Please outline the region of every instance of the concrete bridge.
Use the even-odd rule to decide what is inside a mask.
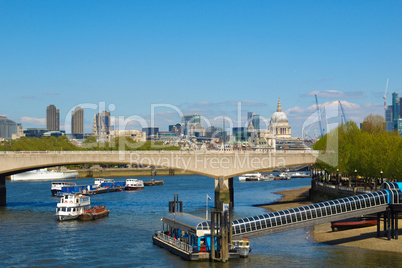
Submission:
[[[233,200],[233,177],[247,173],[299,165],[314,164],[318,156],[318,151],[305,150],[307,151],[283,151],[261,152],[236,151],[226,152],[202,151],[56,151],[48,152],[44,151],[34,152],[30,151],[10,152],[0,152],[0,205],[5,205],[5,177],[17,173],[40,168],[73,164],[94,163],[108,163],[133,164],[146,166],[150,166],[189,171],[193,173],[207,176],[215,179],[215,201],[219,200],[228,203]]]

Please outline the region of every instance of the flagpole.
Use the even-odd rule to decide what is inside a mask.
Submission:
[[[208,195],[207,193],[206,200],[206,220],[208,220]]]

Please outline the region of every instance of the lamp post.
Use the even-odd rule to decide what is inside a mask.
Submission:
[[[357,187],[357,170],[354,170],[355,176],[355,182],[354,187]]]
[[[381,169],[380,173],[381,177],[381,186],[383,183],[383,172]]]
[[[337,169],[337,184],[338,186],[340,182],[339,179],[339,169]]]

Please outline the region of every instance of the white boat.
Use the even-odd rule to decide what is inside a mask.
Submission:
[[[276,177],[272,174],[268,174],[270,175],[265,175],[261,176],[260,180],[263,181],[273,181],[275,178]]]
[[[74,182],[52,182],[51,188],[51,192],[53,196],[57,196],[57,194],[61,192],[62,188],[62,187],[67,186],[74,186],[77,184]]]
[[[291,179],[291,175],[290,174],[286,172],[283,172],[279,174],[278,177],[283,180],[289,180]]]
[[[294,172],[290,173],[291,178],[307,178],[311,177],[311,174],[308,172],[303,172],[305,173],[299,172]]]
[[[77,178],[78,174],[78,171],[56,171],[44,169],[38,169],[12,175],[11,176],[11,180],[15,181],[24,180],[50,180],[73,179]]]
[[[244,258],[248,257],[248,256],[251,251],[250,245],[250,241],[248,239],[245,239],[241,240],[236,240],[232,241],[231,245],[229,246],[233,249],[237,250],[239,253],[240,257]]]
[[[262,176],[262,174],[258,172],[254,173],[245,174],[241,176],[239,176],[239,181],[257,181],[261,180]]]
[[[126,179],[126,184],[125,189],[128,190],[139,190],[144,189],[144,184],[142,180],[134,179]]]
[[[62,221],[76,219],[85,212],[85,209],[90,209],[90,196],[71,194],[67,194],[62,197],[60,201],[57,205],[56,213],[55,215],[59,221]]]
[[[94,183],[97,187],[101,186],[102,183],[113,183],[116,181],[113,179],[97,178],[95,178]]]

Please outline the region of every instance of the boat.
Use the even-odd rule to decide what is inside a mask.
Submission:
[[[377,219],[374,217],[367,217],[361,216],[363,217],[356,217],[338,221],[331,222],[331,227],[332,231],[339,230],[343,230],[348,229],[365,227],[377,225]]]
[[[126,185],[125,189],[128,190],[140,190],[144,189],[144,184],[142,180],[134,179],[126,179]]]
[[[106,209],[105,206],[94,206],[93,208],[89,209],[85,209],[83,214],[79,215],[79,219],[84,221],[89,220],[94,220],[100,218],[105,217],[109,215],[109,210]]]
[[[57,196],[62,191],[62,187],[69,186],[76,186],[76,183],[74,182],[52,182],[51,189],[52,196]]]
[[[279,180],[289,180],[291,179],[291,175],[289,173],[283,172],[281,173],[274,179]]]
[[[143,182],[144,186],[154,186],[163,185],[164,183],[164,181],[163,180],[159,180],[155,181],[156,180],[152,179],[148,182]]]
[[[94,183],[97,187],[101,186],[102,183],[113,183],[116,181],[113,179],[97,178],[94,179]]]
[[[261,176],[262,177],[258,179],[261,181],[273,181],[275,177],[273,174],[268,174],[270,175],[265,175]]]
[[[262,176],[262,174],[258,172],[254,173],[251,173],[245,174],[241,176],[239,176],[239,181],[257,181],[261,180]]]
[[[250,241],[248,239],[245,239],[241,240],[233,240],[230,246],[230,249],[233,249],[238,251],[241,258],[245,258],[248,257],[248,256],[251,251],[250,245]]]
[[[56,214],[56,218],[60,221],[72,220],[76,219],[83,220],[94,220],[99,218],[104,217],[109,215],[109,210],[106,209],[105,206],[95,206],[91,209],[90,197],[85,195],[79,194],[67,194],[62,197],[60,201],[57,205]]]
[[[289,173],[292,179],[293,178],[307,178],[311,177],[310,173],[308,172],[303,173],[301,172],[291,172],[293,173]]]
[[[78,175],[78,171],[69,171],[71,170],[63,171],[58,171],[43,169],[38,169],[16,174],[10,176],[11,181],[30,180],[47,180],[76,179]]]
[[[216,257],[212,255],[214,250],[217,250],[219,247],[214,237],[212,236],[213,230],[211,230],[211,222],[204,218],[181,212],[182,210],[181,201],[176,200],[169,202],[169,214],[166,215],[161,219],[163,228],[162,230],[156,232],[152,238],[153,244],[165,249],[174,254],[186,260],[193,261],[206,261]],[[228,259],[234,258],[247,257],[250,251],[250,243],[247,239],[235,241],[238,243],[228,244]]]
[[[85,209],[90,209],[90,196],[71,194],[66,194],[61,198],[59,203],[57,205],[56,214],[56,218],[60,221],[70,220],[77,219],[80,215],[84,213]]]

